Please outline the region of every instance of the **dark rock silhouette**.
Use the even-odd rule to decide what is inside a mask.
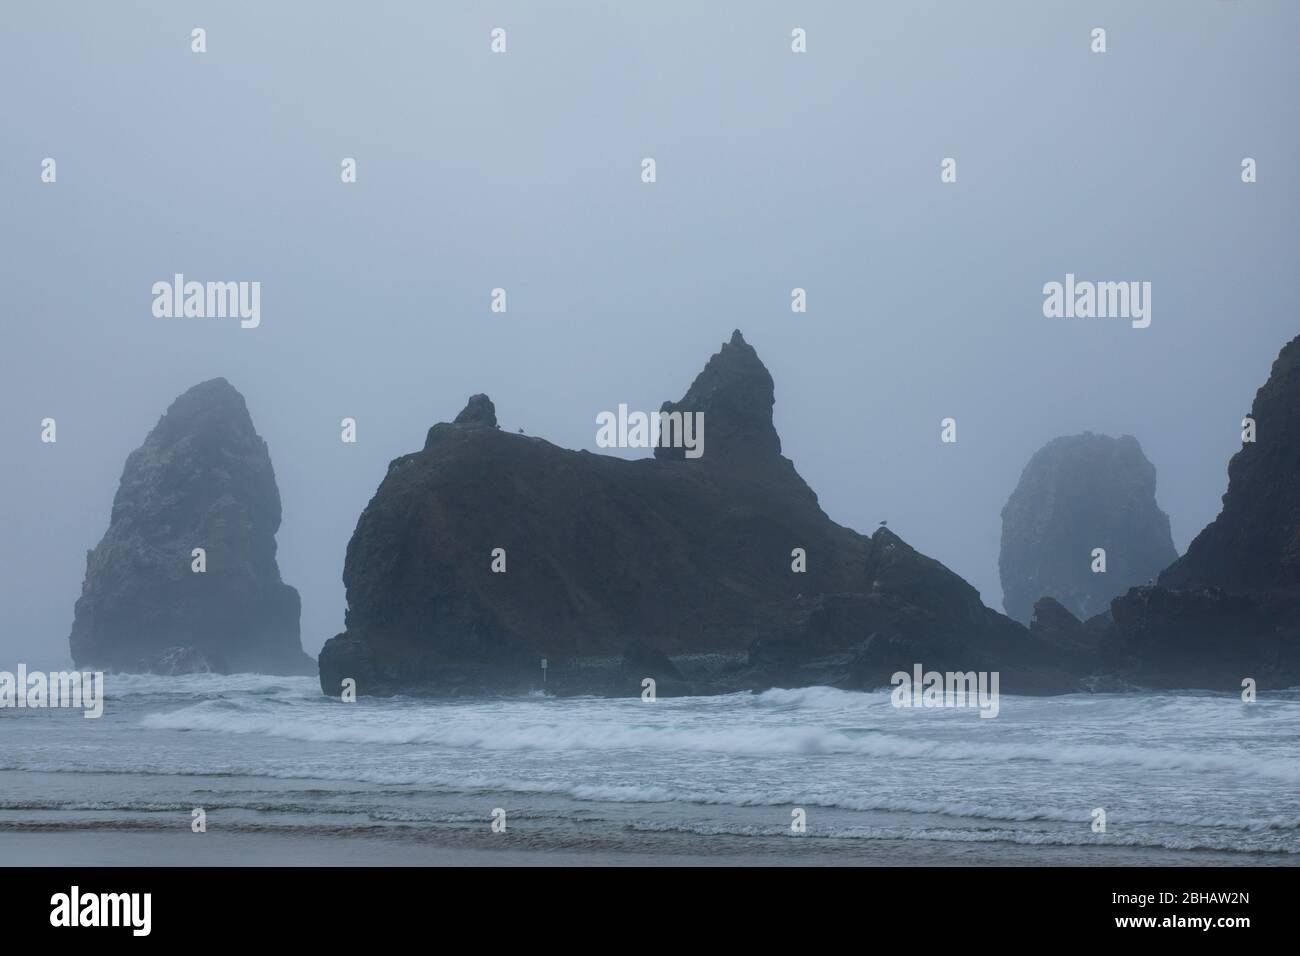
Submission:
[[[300,601],[296,590],[281,581],[277,565],[275,535],[281,520],[281,504],[267,447],[255,430],[242,395],[220,377],[194,386],[174,401],[141,446],[129,455],[112,508],[110,526],[97,547],[87,553],[87,570],[69,641],[76,666],[169,673],[201,671],[311,674],[314,663],[302,651],[299,636]],[[206,551],[206,572],[192,571],[193,549]]]
[[[737,330],[730,341],[710,359],[680,402],[663,402],[661,412],[702,413],[708,429],[707,451],[713,464],[741,466],[750,461],[769,466],[779,462],[791,464],[781,456],[781,443],[771,418],[775,402],[774,382],[754,350]],[[655,458],[684,459],[685,449],[662,446],[655,449]]]
[[[1171,536],[1168,516],[1155,504],[1156,472],[1135,438],[1086,433],[1052,440],[1031,457],[1002,513],[1003,527],[999,563],[1006,614],[1028,624],[1037,599],[1051,596],[1078,619],[1087,619],[1107,610],[1111,600],[1136,585],[1148,583],[1177,557]],[[1092,571],[1092,551],[1102,547],[1106,553],[1106,572]]]
[[[1283,347],[1265,384],[1258,390],[1250,414],[1256,426],[1256,441],[1244,443],[1228,464],[1228,491],[1223,495],[1221,512],[1190,544],[1185,555],[1161,573],[1158,583],[1167,588],[1210,586],[1238,592],[1300,588],[1300,336]]]
[[[1054,598],[1044,597],[1035,602],[1030,629],[1031,637],[1051,648],[1053,656],[1071,670],[1086,673],[1096,672],[1101,669],[1099,654],[1109,626],[1109,615],[1105,612],[1083,623]]]
[[[458,414],[453,423],[459,425],[481,425],[489,427],[498,427],[494,405],[488,396],[484,394],[477,394],[470,397],[465,408]]]
[[[1154,687],[1197,687],[1239,691],[1243,679],[1252,678],[1260,688],[1300,684],[1300,480],[1300,336],[1283,347],[1265,384],[1258,390],[1250,414],[1256,426],[1256,442],[1245,442],[1228,464],[1229,482],[1221,513],[1192,542],[1185,555],[1160,574],[1156,585],[1134,588],[1112,603],[1113,628],[1109,648],[1113,666],[1132,681]]]
[[[999,670],[1004,694],[1074,690],[1076,682],[1024,628],[982,604],[974,587],[882,526],[869,538],[831,522],[782,449],[771,419],[775,388],[767,370],[738,330],[705,367],[679,403],[664,403],[664,411],[703,412],[707,439],[702,457],[692,459],[671,448],[635,461],[571,451],[495,428],[487,397],[476,395],[455,422],[433,425],[421,451],[395,459],[356,527],[345,558],[346,630],[326,643],[319,658],[322,690],[336,696],[344,679],[356,679],[359,694],[460,694],[522,691],[542,686],[541,658],[549,660],[545,687],[555,693],[638,694],[644,677],[654,678],[659,695],[818,684],[857,688],[883,686],[899,670]],[[806,552],[806,573],[792,572],[792,550]]]

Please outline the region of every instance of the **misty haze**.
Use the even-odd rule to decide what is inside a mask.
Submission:
[[[17,864],[137,865],[552,864],[1294,865],[1300,857],[1300,324],[1297,320],[1300,12],[1295,4],[1169,3],[541,4],[13,4],[0,37],[5,222],[0,392],[0,852]]]

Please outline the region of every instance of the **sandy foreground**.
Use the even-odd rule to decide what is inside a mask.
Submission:
[[[1070,847],[951,843],[936,841],[882,842],[849,850],[804,844],[784,850],[767,846],[746,850],[729,841],[710,852],[695,852],[680,838],[668,837],[661,848],[629,850],[616,847],[546,848],[510,845],[511,835],[491,838],[501,845],[471,846],[425,838],[399,840],[357,835],[288,834],[271,831],[255,833],[206,833],[80,829],[73,831],[55,829],[30,832],[0,832],[0,866],[700,866],[1037,866],[1093,865],[1108,866],[1294,866],[1300,863],[1292,854],[1250,855],[1215,851],[1181,851],[1123,847]]]

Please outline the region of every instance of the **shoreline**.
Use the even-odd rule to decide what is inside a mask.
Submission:
[[[1213,850],[1176,850],[1123,846],[1064,846],[934,841],[859,841],[865,845],[822,844],[809,838],[769,838],[750,848],[731,838],[710,838],[710,850],[697,849],[698,840],[664,835],[660,847],[619,845],[621,841],[596,841],[586,846],[543,846],[529,833],[474,836],[424,831],[400,835],[280,831],[192,833],[181,829],[171,831],[37,825],[18,829],[0,830],[0,866],[125,866],[129,867],[324,866],[1047,866],[1222,866],[1227,867],[1300,866],[1300,855],[1241,853]]]

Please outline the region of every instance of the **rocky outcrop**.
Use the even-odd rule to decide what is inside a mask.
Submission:
[[[1170,589],[1156,585],[1133,589],[1112,603],[1113,628],[1106,651],[1106,669],[1139,686],[1164,689],[1197,688],[1240,691],[1243,679],[1250,678],[1262,689],[1300,685],[1300,596],[1293,591],[1232,593],[1213,587]]]
[[[1115,628],[1109,643],[1115,668],[1136,682],[1155,687],[1197,687],[1239,691],[1243,679],[1252,678],[1260,688],[1300,684],[1300,480],[1300,341],[1297,337],[1282,349],[1264,386],[1257,392],[1250,414],[1254,424],[1254,441],[1245,441],[1228,465],[1229,482],[1220,515],[1195,538],[1185,555],[1160,574],[1156,585],[1134,588],[1111,604]]]
[[[781,443],[773,422],[772,414],[775,403],[774,381],[752,348],[737,331],[730,343],[710,358],[681,401],[663,403],[661,413],[701,413],[708,426],[710,465],[741,467],[752,460],[760,467],[770,467],[789,460],[781,458]],[[656,458],[678,460],[686,457],[684,449],[662,445],[654,451]]]
[[[702,413],[707,441],[697,459],[665,447],[638,461],[566,450],[542,440],[499,430],[487,397],[475,396],[454,422],[433,425],[421,450],[394,460],[358,523],[345,557],[346,630],[326,643],[319,658],[322,690],[336,696],[344,679],[353,678],[360,694],[519,692],[541,687],[546,658],[545,688],[556,693],[637,694],[645,677],[655,679],[658,693],[714,693],[775,686],[877,687],[899,670],[999,670],[1004,694],[1073,690],[1075,681],[1023,627],[984,606],[971,585],[885,528],[867,537],[831,522],[782,450],[772,419],[774,382],[753,349],[737,331],[667,412]],[[806,571],[796,571],[798,548],[806,558]]]
[[[460,425],[481,425],[487,427],[498,427],[494,404],[486,394],[477,394],[470,397],[465,408],[455,418],[453,424]]]
[[[1087,433],[1053,440],[1032,456],[1002,512],[1003,529],[999,563],[1006,614],[1028,624],[1036,601],[1043,597],[1053,597],[1076,618],[1087,619],[1107,610],[1111,600],[1134,586],[1148,583],[1176,558],[1168,516],[1157,507],[1155,496],[1156,474],[1136,439]],[[1105,572],[1093,571],[1093,551],[1099,547],[1105,551]]]
[[[1190,544],[1185,555],[1161,574],[1158,583],[1164,588],[1215,587],[1237,593],[1300,588],[1300,336],[1285,345],[1272,367],[1269,379],[1257,392],[1249,417],[1254,422],[1254,441],[1244,442],[1228,464],[1228,488],[1222,499],[1222,511]]]
[[[87,554],[87,570],[69,641],[76,666],[169,673],[201,671],[311,674],[315,665],[301,649],[299,634],[300,601],[296,590],[281,581],[276,560],[276,535],[281,519],[281,505],[267,446],[256,433],[242,395],[220,377],[194,386],[174,401],[141,446],[129,455],[113,505],[109,528],[97,546]],[[196,572],[194,549],[202,549],[203,572]]]
[[[1072,670],[1087,674],[1095,674],[1102,669],[1100,651],[1109,629],[1110,619],[1108,611],[1083,623],[1054,598],[1044,597],[1035,602],[1030,628],[1031,638],[1049,648],[1052,658]]]

